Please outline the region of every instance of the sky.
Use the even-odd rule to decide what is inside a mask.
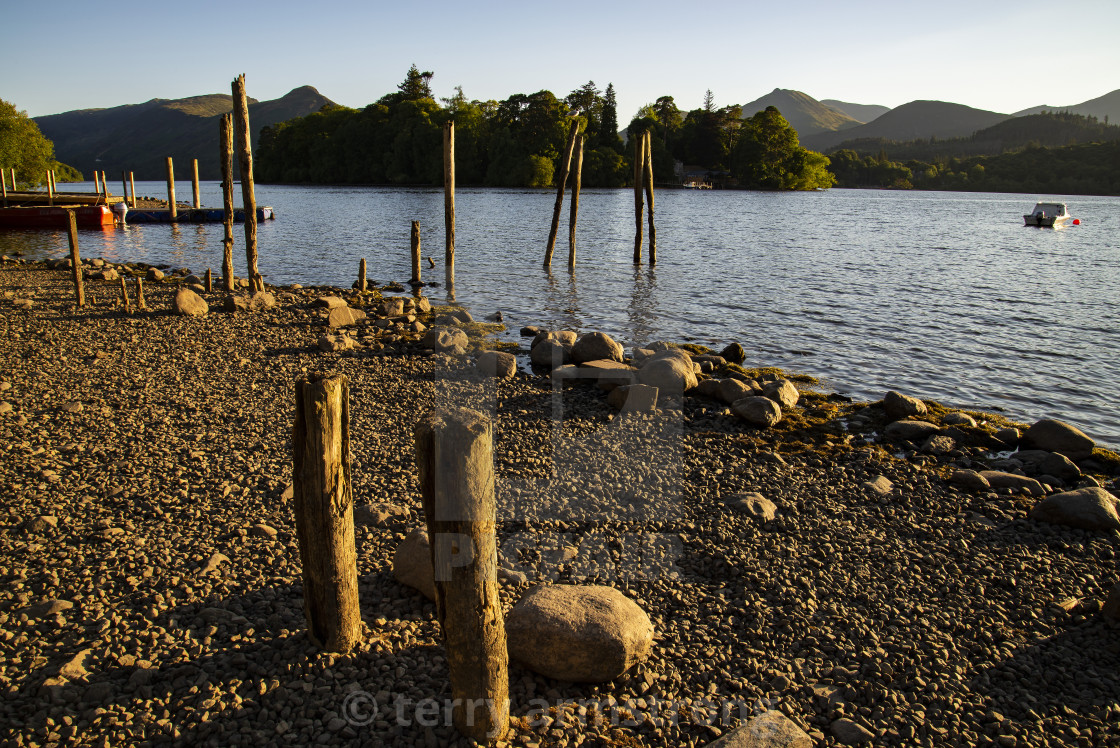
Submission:
[[[133,6],[82,0],[56,0],[49,5],[23,0],[0,0],[0,46],[8,63],[0,79],[0,98],[35,116],[229,91],[232,79],[244,72],[249,97],[272,100],[301,85],[311,85],[335,102],[358,109],[395,90],[411,64],[434,73],[432,87],[436,97],[449,97],[459,85],[469,99],[496,99],[548,89],[561,98],[590,79],[601,89],[614,83],[622,127],[645,104],[669,94],[683,111],[699,107],[708,88],[718,106],[745,104],[777,88],[800,90],[815,98],[894,107],[916,99],[936,99],[1009,114],[1036,105],[1068,106],[1120,89],[1120,0],[1015,1],[807,0],[796,2],[575,0],[566,3],[465,1],[389,2],[206,0]]]

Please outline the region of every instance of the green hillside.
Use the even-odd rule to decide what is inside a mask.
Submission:
[[[748,118],[770,106],[776,107],[802,138],[815,133],[828,132],[856,127],[861,123],[844,113],[830,107],[800,91],[775,88],[771,93],[742,106],[742,118]]]

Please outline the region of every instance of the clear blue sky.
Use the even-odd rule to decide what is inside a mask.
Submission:
[[[432,72],[435,95],[448,97],[459,84],[468,98],[498,99],[548,88],[560,97],[591,79],[602,89],[612,81],[618,94],[620,124],[625,125],[640,106],[668,94],[685,110],[698,107],[710,87],[717,105],[744,104],[776,88],[798,89],[816,98],[895,106],[917,99],[939,99],[1009,113],[1034,105],[1071,105],[1120,88],[1120,0],[1010,1],[810,0],[792,3],[577,0],[567,3],[459,1],[395,2],[196,1],[142,4],[61,0],[49,3],[0,0],[0,47],[6,62],[0,96],[33,116],[229,91],[232,78],[245,72],[249,95],[262,101],[309,83],[340,104],[359,108],[394,90],[411,64]]]

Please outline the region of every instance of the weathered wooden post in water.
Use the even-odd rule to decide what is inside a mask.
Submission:
[[[641,262],[641,250],[643,234],[643,195],[645,138],[642,134],[637,134],[634,138],[634,157],[633,170],[636,230],[634,244],[633,262],[637,264]]]
[[[560,164],[560,173],[556,176],[557,192],[547,245],[545,258],[543,264],[546,269],[550,268],[558,231],[560,215],[566,183],[576,139],[578,135],[579,123],[574,118],[571,123],[568,140]]]
[[[352,498],[348,408],[349,392],[348,379],[343,375],[330,376],[316,373],[300,378],[295,385],[296,412],[293,433],[293,495],[298,543],[302,569],[304,610],[311,639],[325,650],[346,653],[359,641],[361,632]]]
[[[236,132],[236,142],[239,161],[245,221],[246,251],[250,291],[263,290],[263,284],[257,266],[257,209],[255,197],[251,143],[251,135],[244,73],[232,82],[233,100],[233,110]]]
[[[652,149],[651,132],[645,131],[643,178],[648,217],[648,245],[649,261],[651,267],[656,264],[656,234],[654,222],[654,203],[653,180]]]
[[[454,281],[455,223],[455,175],[454,152],[454,121],[450,120],[445,124],[443,136],[444,154],[445,239],[445,264],[447,276],[446,281],[449,285],[453,285]]]
[[[576,142],[575,159],[575,165],[572,173],[571,200],[569,220],[569,254],[568,265],[569,269],[574,269],[576,262],[576,228],[578,215],[584,142],[583,136],[579,135]]]
[[[170,219],[173,223],[177,221],[177,208],[175,190],[175,185],[173,165],[173,159],[169,156],[167,159],[167,186],[168,202],[170,214]]]
[[[197,210],[201,208],[199,179],[198,166],[198,159],[194,158],[192,164],[192,175],[193,197],[193,208]]]
[[[124,276],[119,276],[122,301],[123,306],[126,313],[131,314],[131,305]]]
[[[0,187],[2,190],[3,207],[7,207],[7,192],[8,194],[6,172],[0,168]],[[14,184],[13,186],[13,192],[15,191]]]
[[[234,289],[233,248],[233,216],[234,212],[233,193],[233,116],[231,112],[222,116],[220,127],[220,135],[223,200],[224,211],[223,220],[224,229],[223,250],[223,288],[226,293],[232,293]]]
[[[421,283],[421,249],[420,226],[419,221],[411,221],[411,227],[410,238],[411,258],[412,276],[409,282],[417,285]]]
[[[359,266],[358,285],[358,292],[364,294],[368,291],[367,270],[366,258],[361,258]]]
[[[465,408],[437,409],[421,419],[415,430],[417,463],[435,581],[437,609],[446,651],[453,703],[453,724],[463,735],[477,739],[500,740],[509,727],[508,658],[503,616],[498,598],[495,502],[491,422],[483,413]]]
[[[54,184],[51,170],[47,170],[46,175],[48,194],[48,205],[53,207],[54,201]]]
[[[128,173],[122,169],[122,195],[127,206],[129,204]]]
[[[135,188],[134,173],[131,171],[129,171],[129,177],[131,197],[131,202],[130,207],[134,210],[137,206],[136,192]]]
[[[95,191],[99,196],[102,194],[102,190],[100,178],[100,172],[95,170],[93,174],[95,183]]]
[[[136,292],[138,310],[145,310],[147,309],[143,286],[143,279],[137,276],[134,281]]]
[[[80,256],[75,212],[67,209],[68,221],[68,234],[73,275],[73,281],[75,289],[76,301],[78,307],[84,306],[85,300]]]

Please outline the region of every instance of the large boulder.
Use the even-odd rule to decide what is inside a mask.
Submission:
[[[530,359],[533,365],[552,369],[569,363],[571,346],[566,346],[561,340],[549,338],[536,344],[531,350]]]
[[[903,420],[892,422],[885,427],[883,435],[890,439],[918,443],[924,443],[930,436],[939,432],[940,428],[936,425],[927,421],[915,420]]]
[[[463,330],[451,327],[433,327],[427,331],[420,344],[437,352],[458,353],[465,350],[469,344],[468,336]]]
[[[506,616],[507,647],[510,658],[534,672],[559,680],[573,682],[609,682],[647,658],[652,646],[653,626],[648,616],[638,605],[614,588],[603,586],[548,585],[536,587],[524,595]]]
[[[608,392],[619,386],[631,385],[637,382],[637,372],[635,368],[627,364],[615,360],[605,359],[586,361],[579,368],[579,378],[594,381],[600,389]]]
[[[228,294],[223,301],[223,308],[225,312],[230,313],[249,312],[249,299],[242,295]]]
[[[745,360],[745,351],[739,343],[731,343],[721,351],[719,355],[727,361],[734,364],[741,365]]]
[[[799,392],[790,380],[786,379],[782,379],[765,384],[762,389],[762,395],[778,403],[783,410],[788,410],[794,407],[797,403],[799,399]]]
[[[1077,428],[1061,421],[1050,419],[1043,419],[1034,424],[1021,436],[1020,449],[1037,449],[1063,454],[1075,462],[1090,457],[1095,446],[1094,441]]]
[[[1054,476],[1066,482],[1075,482],[1081,477],[1082,472],[1074,462],[1061,453],[1042,450],[1021,450],[1012,456],[1023,464],[1023,470],[1029,475],[1036,477],[1044,475]]]
[[[515,376],[517,369],[516,357],[512,354],[498,351],[484,351],[476,360],[476,366],[479,372],[487,376],[499,378],[511,378]]]
[[[272,293],[265,291],[258,291],[249,298],[248,305],[249,310],[254,312],[265,311],[275,308],[277,303],[275,297]]]
[[[746,492],[733,495],[724,500],[726,504],[731,508],[750,515],[759,522],[763,524],[775,519],[777,508],[776,504],[757,492]]]
[[[352,308],[347,306],[336,307],[331,309],[328,318],[328,326],[332,328],[336,328],[356,325],[366,319],[366,314],[363,310]]]
[[[192,290],[185,288],[180,288],[176,293],[173,302],[173,307],[175,312],[180,315],[187,316],[205,316],[209,311],[209,307],[208,303]]]
[[[727,378],[719,381],[719,398],[728,404],[732,404],[741,399],[762,394],[762,390],[751,386],[751,384],[735,378]]]
[[[431,560],[429,539],[425,528],[416,528],[398,546],[393,557],[393,573],[398,582],[418,590],[427,598],[434,601],[436,596],[433,567]]]
[[[696,366],[688,355],[682,351],[674,350],[665,350],[645,360],[638,372],[639,383],[657,387],[662,394],[680,394],[697,386]]]
[[[927,409],[924,403],[919,399],[901,394],[893,390],[887,392],[883,400],[884,409],[891,420],[898,420],[913,416],[921,416],[926,415]]]
[[[152,267],[147,270],[145,276],[145,280],[152,282],[162,280],[165,276],[163,272],[157,268]]]
[[[623,412],[651,412],[657,408],[658,389],[649,385],[637,384],[618,386],[608,393],[607,400],[609,405]]]
[[[1089,487],[1051,495],[1035,506],[1029,515],[1036,520],[1088,530],[1120,531],[1120,518],[1117,498],[1104,489],[1096,487]]]
[[[776,424],[781,420],[782,414],[780,406],[774,401],[768,398],[759,396],[751,396],[739,400],[732,404],[732,410],[739,418],[752,425],[768,428]]]
[[[814,743],[811,737],[795,723],[780,711],[770,710],[752,718],[708,745],[707,748],[812,748]]]
[[[623,347],[603,332],[593,332],[582,335],[574,344],[571,351],[571,359],[578,364],[599,360],[611,360],[621,362],[623,358]]]
[[[1045,492],[1040,483],[1032,478],[1002,471],[992,470],[980,471],[979,475],[986,480],[991,488],[1008,488],[1019,491],[1024,491],[1033,496],[1042,496]]]
[[[543,342],[547,340],[553,340],[559,342],[570,350],[577,341],[577,334],[573,331],[568,331],[540,331],[534,338],[530,346],[531,349]]]

